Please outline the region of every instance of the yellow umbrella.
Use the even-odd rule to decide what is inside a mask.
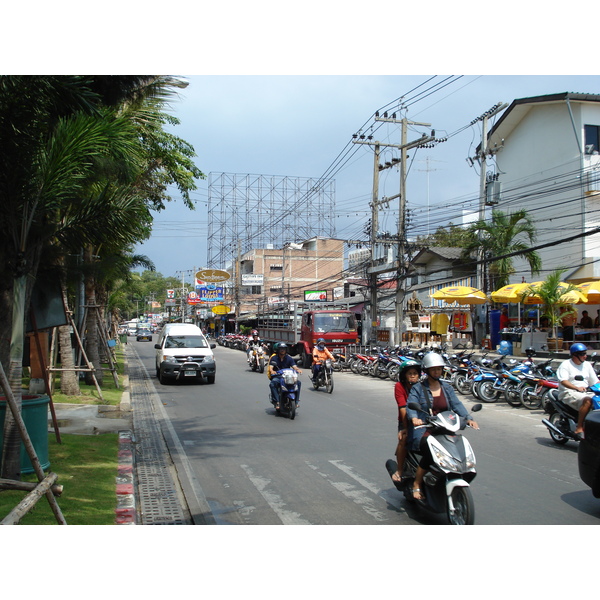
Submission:
[[[588,304],[600,304],[600,281],[590,281],[578,285],[578,287],[582,293],[585,297]]]
[[[438,300],[442,300],[449,304],[456,303],[463,305],[478,304],[482,304],[486,303],[488,299],[484,292],[475,288],[468,286],[452,286],[442,288],[430,296],[433,299]]]
[[[490,294],[492,300],[497,303],[520,303],[523,291],[528,288],[531,284],[525,283],[518,283],[516,284],[512,284],[506,285]]]
[[[571,290],[560,297],[560,302],[564,304],[575,304],[586,303],[586,298],[584,294],[577,290]],[[542,299],[538,296],[535,295],[526,297],[522,301],[523,303],[528,305],[535,304],[543,304]],[[539,281],[529,284],[528,284],[535,292],[535,288],[540,286],[544,281]],[[565,289],[570,285],[567,283],[561,282],[559,286]]]

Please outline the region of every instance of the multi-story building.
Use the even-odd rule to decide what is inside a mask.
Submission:
[[[525,208],[533,219],[537,230],[537,251],[542,259],[543,272],[539,275],[541,280],[551,271],[561,268],[567,269],[562,278],[575,283],[600,278],[600,234],[593,233],[600,225],[600,95],[573,93],[559,93],[514,100],[489,132],[487,146],[489,153],[496,158],[496,170],[487,174],[488,199],[505,213]],[[524,276],[529,281],[529,270],[524,260],[518,258],[513,261],[517,270],[511,282],[520,282]]]
[[[325,290],[329,301],[334,300],[334,289],[344,285],[344,240],[315,237],[299,243],[289,243],[280,248],[257,248],[245,253],[241,257],[239,271],[239,281],[230,283],[232,287],[238,286],[239,314],[243,316],[256,312],[256,307],[259,302],[269,302],[273,304],[304,300],[304,291]]]

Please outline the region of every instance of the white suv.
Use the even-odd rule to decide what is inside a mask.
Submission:
[[[212,349],[216,347],[215,343],[209,343],[198,326],[188,324],[167,324],[163,328],[155,345],[156,353],[156,374],[161,384],[165,384],[168,379],[180,380],[187,379],[200,379],[204,382],[214,383],[216,375],[216,365]]]

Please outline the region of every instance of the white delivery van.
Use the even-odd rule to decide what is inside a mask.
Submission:
[[[168,380],[200,379],[204,382],[215,383],[216,365],[212,349],[216,347],[215,343],[209,344],[199,327],[191,324],[174,323],[165,325],[160,332],[158,341],[155,345],[156,353],[156,375],[162,385]]]

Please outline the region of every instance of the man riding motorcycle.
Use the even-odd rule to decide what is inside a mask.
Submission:
[[[578,411],[578,422],[574,433],[580,436],[583,432],[583,423],[592,406],[592,394],[588,391],[589,387],[600,382],[590,362],[586,360],[587,356],[587,346],[582,343],[575,343],[570,346],[570,358],[562,362],[557,370],[557,377],[559,381],[558,396],[559,400],[569,405]],[[576,376],[582,376],[582,380],[577,380]]]
[[[295,361],[287,352],[288,346],[284,343],[279,343],[277,347],[277,352],[270,359],[268,367],[268,375],[270,379],[270,385],[271,397],[274,399],[275,407],[279,408],[280,397],[281,377],[276,374],[279,370],[291,368],[301,375],[302,371],[297,366]],[[302,382],[298,381],[297,403],[299,403],[301,383]]]
[[[336,360],[330,351],[326,347],[324,338],[318,338],[317,343],[313,349],[312,356],[312,380],[315,381],[321,368],[324,361],[328,358],[333,362]]]
[[[250,365],[251,360],[250,357],[254,347],[257,346],[261,346],[263,343],[260,338],[257,330],[252,330],[251,335],[248,341],[247,346],[247,361]]]

